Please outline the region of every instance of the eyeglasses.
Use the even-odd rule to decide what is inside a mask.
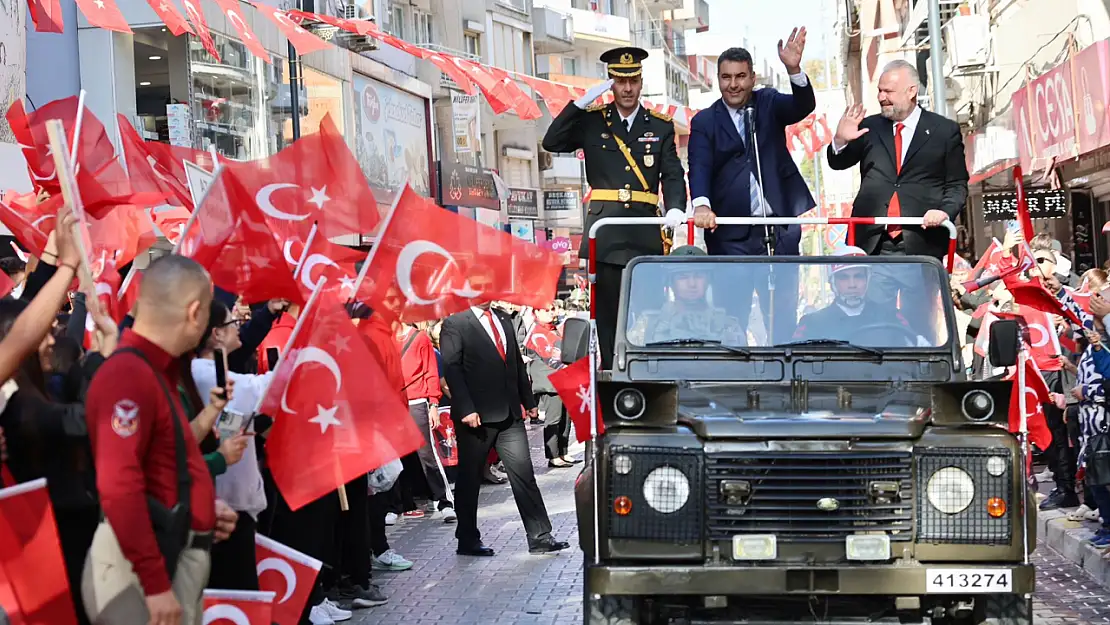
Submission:
[[[1038,257],[1037,256],[1036,261],[1038,264],[1055,263],[1054,259],[1047,257]]]
[[[225,328],[233,326],[238,327],[242,325],[242,320],[238,319],[233,319],[215,327],[220,328]]]

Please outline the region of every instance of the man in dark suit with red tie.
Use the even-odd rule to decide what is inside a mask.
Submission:
[[[894,61],[885,67],[878,84],[881,114],[864,117],[862,105],[851,106],[840,121],[833,141],[827,152],[830,168],[844,170],[859,164],[861,169],[861,185],[853,206],[852,217],[924,217],[924,227],[856,226],[855,244],[870,255],[903,254],[932,256],[939,259],[947,252],[949,237],[948,230],[936,227],[946,220],[954,221],[963,209],[968,195],[968,179],[961,130],[956,122],[917,106],[919,76],[915,66],[905,61]]]
[[[961,130],[956,122],[920,108],[917,103],[920,81],[916,67],[905,61],[893,61],[885,67],[878,83],[880,114],[864,117],[862,105],[851,106],[840,121],[827,154],[830,167],[841,170],[860,164],[861,184],[853,205],[852,217],[923,217],[925,227],[868,225],[855,226],[855,245],[870,255],[923,255],[941,259],[948,249],[949,231],[939,227],[946,220],[955,221],[965,205],[968,194],[968,179]],[[908,284],[880,266],[876,268],[873,289],[868,293],[872,299],[890,302],[900,301],[901,309],[921,335],[934,338],[936,309],[932,302],[918,301],[918,296],[931,290],[920,288],[920,283]],[[932,274],[922,274],[927,281]]]
[[[556,540],[551,534],[552,526],[535,478],[524,419],[537,413],[536,404],[511,319],[505,314],[491,308],[488,302],[444,319],[440,335],[441,354],[452,402],[451,416],[455,424],[458,449],[458,472],[455,503],[458,519],[456,534],[459,556],[493,556],[495,551],[483,544],[477,524],[478,496],[487,457],[494,447],[503,463],[527,536],[530,553],[538,555],[560,551],[569,547],[568,543]],[[478,277],[471,277],[470,285],[479,291]]]

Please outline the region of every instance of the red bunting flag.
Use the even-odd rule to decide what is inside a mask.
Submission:
[[[253,31],[247,23],[243,16],[239,0],[214,0],[224,13],[228,20],[239,35],[244,46],[254,55],[267,63],[271,63],[271,56],[264,46],[262,45]]]
[[[310,33],[293,20],[283,11],[265,4],[258,2],[252,4],[263,15],[272,21],[288,40],[292,43],[298,54],[302,56],[328,48],[331,44]]]
[[[561,398],[574,427],[577,440],[582,443],[591,439],[591,416],[590,412],[591,382],[588,356],[549,375],[549,381]],[[597,417],[597,436],[601,435],[606,431],[600,406],[595,409]]]
[[[174,5],[172,0],[146,0],[149,6],[157,13],[159,17],[174,36],[179,36],[185,33],[193,34],[193,30],[188,24],[183,16]]]
[[[29,0],[28,5],[32,21],[37,32],[60,33],[64,32],[64,19],[60,0]]]
[[[76,0],[76,4],[91,25],[108,30],[125,33],[133,33],[114,0]]]

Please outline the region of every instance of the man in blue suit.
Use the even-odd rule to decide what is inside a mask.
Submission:
[[[786,145],[786,128],[805,119],[816,108],[815,93],[801,66],[806,37],[806,28],[795,28],[786,42],[779,40],[778,53],[789,74],[792,94],[783,94],[772,88],[754,89],[756,80],[751,54],[743,48],[730,48],[718,58],[718,78],[722,97],[693,118],[688,146],[689,180],[696,225],[707,229],[705,239],[710,255],[766,255],[770,246],[776,255],[799,255],[800,226],[717,226],[716,217],[798,216],[816,205]],[[763,318],[774,317],[774,343],[789,341],[796,323],[797,277],[784,271],[775,274],[745,271],[743,287],[717,288],[720,297],[730,296],[729,310],[749,310],[753,290],[759,292]]]

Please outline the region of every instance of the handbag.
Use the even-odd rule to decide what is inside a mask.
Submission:
[[[1087,443],[1085,455],[1085,484],[1093,487],[1110,485],[1110,432],[1100,432],[1090,437]]]
[[[178,500],[171,508],[149,494],[147,498],[148,511],[159,550],[164,560],[168,575],[172,581],[176,571],[178,559],[188,543],[191,520],[190,498],[191,490],[191,479],[188,469],[186,443],[183,429],[171,394],[162,377],[142,352],[133,348],[122,348],[115,351],[112,356],[122,353],[132,353],[142,360],[151,369],[159,383],[170,407],[174,429]],[[100,518],[103,522],[103,511]]]
[[[450,418],[450,407],[439,407],[439,426],[433,430],[435,450],[443,466],[448,467],[458,466],[458,452],[453,421]]]

